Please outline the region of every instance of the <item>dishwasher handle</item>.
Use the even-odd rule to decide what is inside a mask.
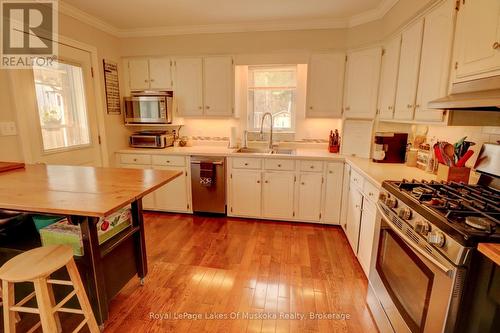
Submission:
[[[210,163],[211,163],[215,165],[222,165],[225,163],[222,161],[210,161],[208,160],[205,162]],[[191,164],[199,164],[203,161],[191,161]]]

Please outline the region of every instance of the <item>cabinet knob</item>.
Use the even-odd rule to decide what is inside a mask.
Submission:
[[[260,183],[260,180],[258,180],[257,183]]]
[[[388,106],[388,110],[392,110],[393,108],[393,106]]]
[[[280,167],[283,165],[279,164],[276,166]]]
[[[135,158],[132,160],[136,162],[137,160],[137,158]]]
[[[149,81],[147,79],[143,81],[146,83]]]
[[[420,104],[416,104],[415,106],[416,108],[420,108]]]
[[[411,108],[414,106],[411,104],[409,104],[408,103],[407,108]]]
[[[206,109],[210,109],[210,106],[206,106]]]
[[[314,166],[312,165],[311,164],[310,169],[314,169]]]
[[[170,160],[167,160],[166,163],[170,163]]]
[[[198,109],[202,110],[204,108],[201,106],[199,106]]]
[[[492,46],[492,48],[496,50],[500,48],[500,43],[498,42],[494,42]]]
[[[245,162],[244,165],[247,166],[248,166],[248,163]]]
[[[329,174],[333,174],[333,170],[332,172],[330,169]]]
[[[155,80],[153,79],[151,79],[150,82],[155,82]]]
[[[305,182],[301,182],[301,185],[305,185]]]
[[[313,110],[313,107],[311,106],[308,108],[311,110]]]
[[[350,109],[349,105],[348,107],[347,105],[345,108],[346,111],[349,111]]]
[[[270,182],[268,181],[267,179],[265,182],[266,184]]]

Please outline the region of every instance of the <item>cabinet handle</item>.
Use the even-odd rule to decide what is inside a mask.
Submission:
[[[355,205],[355,208],[360,208],[360,206],[359,205]]]
[[[370,196],[372,196],[375,195],[371,192],[370,191],[368,195]]]
[[[206,106],[206,109],[210,109],[210,106]]]
[[[312,165],[311,164],[310,169],[314,169],[314,166]]]
[[[308,108],[311,110],[313,110],[313,107],[311,106]]]
[[[137,158],[134,158],[133,161],[136,162],[137,160]]]
[[[155,82],[155,80],[153,79],[151,79],[150,82]]]
[[[349,111],[350,109],[349,105],[348,107],[347,105],[345,108],[346,111]]]
[[[201,106],[199,106],[198,109],[202,110],[204,108]]]
[[[419,109],[417,108],[420,108],[420,104],[416,104],[415,107],[415,108]]]
[[[492,48],[496,50],[500,48],[500,43],[498,42],[494,42],[492,46]]]
[[[305,185],[305,182],[301,182],[301,185]]]
[[[280,167],[283,165],[279,164],[276,166]]]
[[[260,180],[258,180],[257,183],[260,183]]]
[[[392,110],[394,108],[392,106],[388,106],[388,110]]]
[[[147,79],[143,81],[146,83],[149,81]]]
[[[407,108],[411,108],[414,106],[411,104],[409,104],[408,103]]]
[[[170,163],[170,160],[167,160],[166,163]]]
[[[270,182],[267,180],[263,183],[267,183],[266,184]]]
[[[248,163],[244,163],[245,166],[248,166]]]
[[[330,174],[332,174],[334,172],[330,170],[329,173]]]

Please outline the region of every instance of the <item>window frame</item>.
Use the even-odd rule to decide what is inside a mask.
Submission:
[[[298,82],[298,64],[270,64],[266,65],[249,65],[247,68],[247,80],[245,95],[246,101],[247,123],[247,132],[256,133],[260,132],[260,124],[254,124],[254,108],[251,108],[252,103],[250,103],[250,91],[273,91],[280,90],[287,91],[285,90],[293,91],[292,107],[290,113],[291,113],[290,128],[283,129],[274,127],[272,132],[287,134],[296,134],[297,104],[299,83]],[[293,69],[295,76],[295,85],[259,86],[254,84],[251,79],[253,71],[257,69],[267,69],[267,71],[281,71],[286,68]],[[276,115],[277,114],[273,114],[273,122]],[[266,119],[266,123],[270,124]]]

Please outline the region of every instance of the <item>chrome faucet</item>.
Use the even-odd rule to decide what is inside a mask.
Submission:
[[[270,112],[266,112],[262,117],[261,121],[260,136],[262,140],[263,138],[263,127],[265,118],[269,115],[271,123],[270,128],[269,147],[269,149],[273,150],[273,117],[271,113]]]

